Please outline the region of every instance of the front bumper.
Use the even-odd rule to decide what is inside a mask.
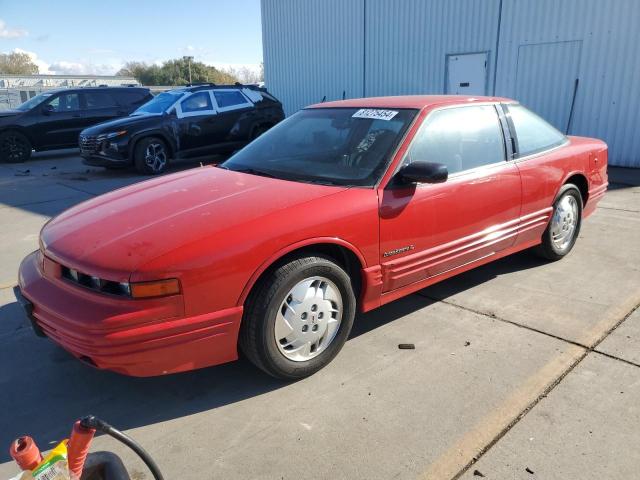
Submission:
[[[127,136],[110,140],[105,138],[81,134],[79,142],[80,153],[86,164],[97,166],[120,167],[124,167],[130,164],[128,156],[129,148],[129,140]]]
[[[40,329],[48,337],[81,360],[96,367],[134,376],[154,376],[190,370],[223,363],[237,359],[237,338],[243,307],[236,307],[202,315],[185,317],[182,295],[150,299],[131,299],[97,293],[70,283],[60,277],[60,265],[35,252],[25,258],[20,266],[18,295],[24,299],[35,329]]]

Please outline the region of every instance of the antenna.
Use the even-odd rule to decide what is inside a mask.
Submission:
[[[342,99],[343,100],[345,100],[345,96],[346,94],[345,90],[343,90]]]
[[[324,103],[326,100],[326,95],[324,96],[323,97],[320,103]]]

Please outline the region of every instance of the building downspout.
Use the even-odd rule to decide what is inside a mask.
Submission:
[[[496,94],[496,88],[498,68],[499,51],[500,45],[501,26],[503,5],[503,0],[499,0],[499,12],[498,19],[496,40],[495,51],[494,73],[493,80],[493,90],[492,95],[495,96]]]

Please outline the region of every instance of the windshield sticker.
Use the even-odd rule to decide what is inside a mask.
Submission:
[[[352,115],[353,118],[360,118],[371,119],[384,120],[388,121],[398,114],[398,111],[377,109],[361,109]]]

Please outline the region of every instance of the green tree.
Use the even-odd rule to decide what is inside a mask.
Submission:
[[[166,61],[160,66],[154,64],[150,65],[143,62],[128,62],[119,70],[118,75],[134,76],[142,85],[156,85],[179,86],[189,83],[189,68],[188,61],[181,58]],[[191,77],[193,83],[197,83],[210,82],[218,84],[229,84],[237,82],[237,77],[200,62],[191,62]]]
[[[18,75],[27,75],[38,74],[39,70],[36,64],[34,63],[29,55],[25,53],[13,52],[15,53],[4,54],[0,54],[0,73]]]

